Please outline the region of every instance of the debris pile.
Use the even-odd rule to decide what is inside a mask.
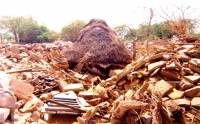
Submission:
[[[76,41],[71,48],[72,49],[66,49],[66,53],[70,67],[70,68],[74,68],[78,72],[82,70],[85,70],[96,75],[98,75],[103,78],[107,78],[109,73],[110,68],[117,68],[121,67],[122,69],[124,66],[132,62],[132,56],[131,54],[124,45],[117,37],[117,34],[108,26],[104,20],[96,19],[92,19],[80,32],[80,33]]]
[[[78,73],[68,69],[68,63],[60,56],[64,56],[63,49],[68,48],[68,43],[63,43],[59,43],[27,45],[9,44],[1,44],[1,48],[0,67],[1,71],[0,75],[1,97],[5,97],[5,102],[0,102],[1,122],[4,122],[11,112],[12,118],[23,123],[28,122],[49,123],[43,120],[46,114],[52,115],[57,114],[70,114],[78,116],[77,120],[72,120],[81,123],[87,123],[110,122],[114,124],[123,123],[131,124],[136,123],[176,123],[199,122],[200,94],[200,45],[198,44],[170,44],[164,48],[159,47],[149,56],[143,57],[129,64],[123,69],[112,69],[109,74],[110,77],[104,80],[97,76],[91,75],[87,73],[85,74]],[[26,119],[21,120],[26,115]],[[61,50],[60,44],[63,45]]]

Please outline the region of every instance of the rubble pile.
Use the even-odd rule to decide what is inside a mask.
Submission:
[[[41,123],[48,123],[46,120],[46,115],[65,114],[76,116],[78,118],[72,121],[82,124],[85,123],[107,123],[118,124],[122,123],[127,124],[142,123],[146,124],[157,123],[195,123],[199,123],[200,93],[200,44],[172,44],[165,48],[158,47],[150,56],[145,56],[129,64],[123,69],[115,69],[110,71],[109,78],[103,80],[98,76],[91,75],[87,73],[78,73],[68,69],[67,57],[63,57],[64,55],[63,49],[69,48],[71,43],[63,42],[56,42],[58,43],[30,44],[21,45],[17,44],[1,44],[0,65],[0,91],[1,98],[5,97],[4,102],[0,102],[0,121],[5,122],[10,114],[12,119],[17,123],[30,123],[34,122]]]

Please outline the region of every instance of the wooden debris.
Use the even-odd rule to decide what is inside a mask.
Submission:
[[[134,110],[143,109],[144,111],[144,107],[145,108],[149,105],[146,103],[134,100],[132,101],[121,101],[115,110],[112,114],[111,121],[112,124],[118,124],[120,123],[122,118],[125,114],[127,111],[132,109]]]
[[[135,99],[141,99],[142,97],[143,95],[144,97],[144,92],[148,89],[149,83],[148,81],[145,81],[139,90],[138,89],[134,95]]]

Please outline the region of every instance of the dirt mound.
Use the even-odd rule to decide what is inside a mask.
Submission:
[[[88,71],[93,72],[98,72],[99,75],[107,75],[106,72],[109,72],[109,68],[123,67],[127,64],[131,62],[132,59],[131,54],[126,48],[123,43],[121,43],[117,37],[116,33],[107,25],[105,21],[96,19],[92,19],[81,31],[79,36],[73,46],[72,49],[67,51],[68,58],[69,60],[69,64],[72,68],[75,67],[77,71],[79,71],[83,68],[84,68]]]

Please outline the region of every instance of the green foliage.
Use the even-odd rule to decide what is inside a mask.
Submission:
[[[114,29],[116,32],[119,38],[123,41],[129,41],[133,40],[136,36],[136,34],[135,30],[126,25],[120,25],[114,28]]]
[[[43,42],[50,42],[57,39],[58,37],[58,35],[54,32],[50,31],[47,27],[39,25],[37,22],[30,17],[23,17],[19,16],[21,17],[5,17],[1,18],[0,23],[2,29],[4,30],[8,30],[8,32],[12,33],[16,42],[25,43]]]
[[[173,36],[174,32],[170,29],[169,25],[165,22],[160,22],[162,23],[157,23],[149,26],[149,25],[144,24],[140,25],[138,29],[134,29],[129,27],[130,26],[124,25],[120,25],[114,28],[117,33],[117,34],[122,41],[131,41],[136,38],[139,40],[154,39],[161,38],[159,39],[171,38]]]
[[[175,33],[170,29],[169,25],[165,22],[160,22],[162,23],[157,23],[150,26],[150,27],[147,25],[140,25],[139,27],[136,31],[136,36],[137,36],[139,40],[151,39],[155,39],[160,38],[160,39],[171,38]]]
[[[79,20],[75,20],[77,21],[74,21],[68,25],[67,25],[62,28],[61,35],[61,39],[67,41],[72,41],[72,42],[76,40],[79,34],[80,30],[84,27],[85,23],[86,22]]]
[[[164,23],[158,23],[153,25],[152,25],[150,30],[151,34],[155,36],[156,37],[161,38],[159,39],[170,38],[172,37],[174,33],[170,28],[168,24]]]

